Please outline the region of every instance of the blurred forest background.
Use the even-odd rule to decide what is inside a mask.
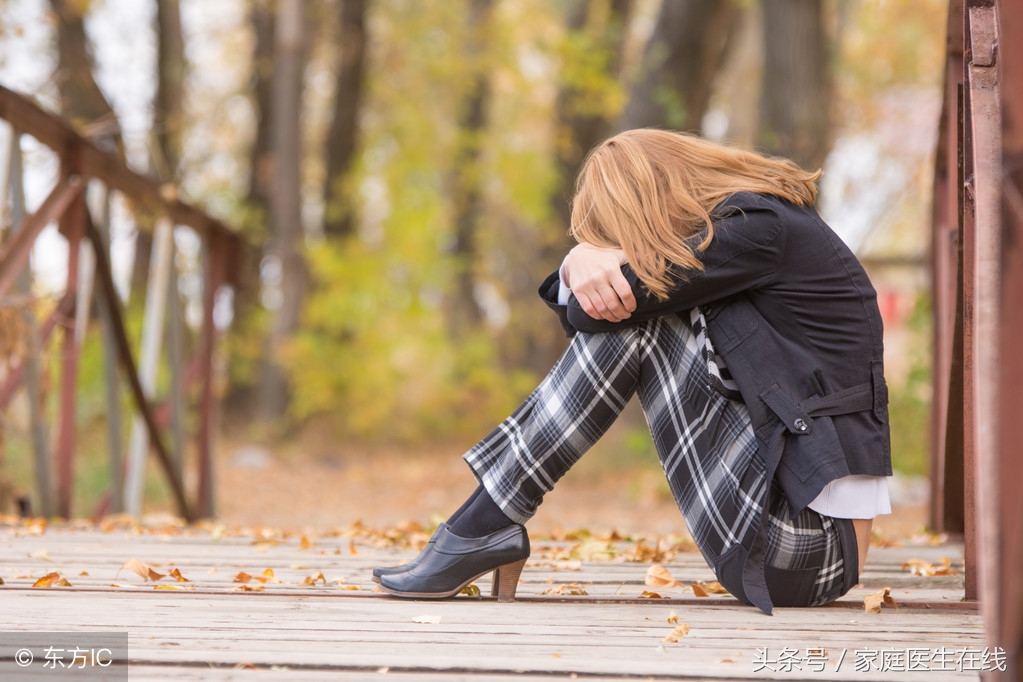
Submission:
[[[536,299],[536,287],[566,253],[569,201],[576,168],[589,147],[618,130],[649,125],[684,130],[793,158],[806,168],[823,168],[821,212],[865,261],[878,288],[885,317],[896,468],[907,474],[926,474],[930,323],[926,290],[931,178],[940,99],[946,5],[945,0],[108,0],[0,0],[0,83],[36,99],[124,157],[130,166],[178,187],[181,196],[242,232],[246,242],[241,283],[221,315],[226,331],[219,353],[222,454],[259,469],[266,458],[310,456],[335,462],[380,447],[407,457],[443,449],[452,460],[517,406],[566,345],[554,316]],[[95,332],[86,341],[80,381],[79,510],[86,513],[105,485],[101,337]],[[151,244],[151,226],[122,209],[112,227],[112,256],[132,321],[140,325]],[[655,462],[641,416],[632,413],[596,457],[605,472]],[[33,489],[26,432],[14,410],[4,417],[3,473],[20,491]],[[67,251],[55,233],[37,246],[33,262],[39,296],[57,298]],[[33,175],[52,181],[57,167],[45,150],[25,143],[29,208],[33,209]],[[178,287],[183,309],[198,295],[184,278]]]

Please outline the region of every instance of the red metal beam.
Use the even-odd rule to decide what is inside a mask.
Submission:
[[[61,181],[44,201],[37,211],[23,220],[17,232],[0,247],[0,297],[4,296],[15,283],[18,275],[27,265],[31,248],[39,234],[48,224],[62,215],[73,200],[80,195],[85,185],[80,177],[72,176]]]
[[[154,179],[132,171],[117,157],[102,150],[76,132],[70,124],[10,89],[0,86],[0,117],[10,122],[19,132],[31,135],[63,156],[74,155],[76,170],[86,176],[99,178],[110,187],[121,191],[138,203],[158,213],[165,213],[177,224],[188,225],[204,236],[217,235],[232,244],[232,250],[238,253],[242,251],[240,237],[221,222],[177,198],[177,191],[172,185],[164,185]],[[225,273],[232,283],[236,278],[237,269]]]
[[[150,442],[167,477],[180,515],[187,521],[194,521],[196,517],[187,501],[182,480],[177,474],[155,421],[153,410],[143,391],[126,333],[120,308],[120,304],[105,251],[98,246],[103,243],[95,226],[86,213],[86,236],[93,243],[96,259],[96,272],[105,303],[110,314],[111,324],[118,349],[118,354],[138,409],[144,420],[149,434]]]

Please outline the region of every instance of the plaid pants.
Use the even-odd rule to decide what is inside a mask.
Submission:
[[[749,547],[760,523],[766,474],[746,406],[729,383],[727,372],[707,340],[698,308],[688,316],[668,315],[612,332],[597,334],[577,333],[549,374],[512,415],[463,456],[497,504],[516,522],[525,523],[557,481],[602,436],[634,395],[638,393],[659,458],[671,489],[691,535],[709,565],[721,574],[720,558],[737,545]],[[791,519],[783,494],[769,496],[766,576],[775,605],[813,606],[835,600],[851,587],[844,557],[850,552],[851,521],[824,516],[807,508]],[[855,547],[853,543],[849,569],[856,573]]]

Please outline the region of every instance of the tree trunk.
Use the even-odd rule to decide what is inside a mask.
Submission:
[[[358,136],[358,117],[361,106],[366,57],[366,11],[369,0],[343,0],[341,4],[340,29],[340,57],[336,81],[333,113],[327,139],[326,174],[323,194],[324,202],[324,234],[328,237],[341,237],[349,235],[352,230],[352,201],[345,185],[355,154]]]
[[[629,102],[618,126],[619,130],[653,126],[698,132],[709,102],[713,81],[726,55],[733,24],[740,10],[732,0],[664,0],[656,25],[645,49],[639,80],[633,89]]]
[[[305,19],[305,4],[303,0],[280,0],[274,36],[274,70],[272,78],[271,139],[273,154],[273,187],[269,198],[271,226],[270,255],[280,265],[279,296],[271,315],[262,365],[259,407],[259,415],[271,420],[283,415],[290,400],[287,378],[277,359],[280,349],[298,327],[307,281],[307,272],[301,251],[304,234],[302,225],[300,168],[301,150],[300,126],[304,68],[306,62]]]
[[[153,127],[156,145],[152,153],[157,177],[166,182],[175,182],[178,177],[182,135],[184,127],[184,109],[185,81],[187,66],[179,4],[181,0],[157,0],[157,89],[155,98]]]
[[[49,0],[50,6],[57,19],[57,37],[58,69],[56,78],[61,104],[61,114],[67,118],[85,135],[109,151],[113,151],[123,159],[124,153],[119,123],[111,106],[96,82],[93,74],[94,63],[85,30],[83,16],[84,4],[67,0]]]
[[[594,111],[592,104],[593,97],[586,86],[562,80],[557,102],[556,145],[558,178],[551,196],[551,205],[558,220],[558,228],[565,233],[569,226],[571,209],[570,200],[577,172],[586,152],[611,134],[613,117],[618,112]],[[600,56],[606,82],[615,82],[619,79],[627,26],[633,5],[633,0],[612,0],[606,3],[583,1],[575,4],[569,16],[568,29],[570,33],[586,32],[588,38],[587,45]],[[560,253],[570,246],[567,237],[558,241],[555,247]]]
[[[823,3],[818,0],[763,0],[764,70],[758,138],[758,145],[768,152],[790,158],[806,168],[815,169],[822,165],[829,147],[831,86],[829,75],[830,52],[823,23]]]
[[[453,195],[455,233],[451,253],[456,274],[449,297],[448,314],[449,327],[452,337],[456,339],[479,326],[484,317],[475,296],[476,281],[475,270],[478,260],[477,228],[482,207],[480,156],[482,141],[487,119],[487,108],[490,97],[489,73],[478,69],[473,72],[471,85],[463,102],[458,124],[460,143],[454,160]],[[486,47],[486,32],[493,6],[493,0],[471,0],[469,7],[469,42],[465,57],[468,64],[477,64]]]

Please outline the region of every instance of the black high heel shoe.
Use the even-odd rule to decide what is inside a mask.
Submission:
[[[413,560],[403,565],[392,567],[382,567],[374,568],[372,574],[373,581],[379,583],[381,576],[406,572],[417,566],[431,549],[442,529],[447,528],[448,523],[441,523],[431,537],[421,553]]]
[[[429,546],[416,566],[406,571],[381,575],[379,581],[381,588],[395,596],[413,598],[446,598],[456,595],[471,582],[491,571],[495,572],[492,593],[501,602],[513,601],[521,572],[530,552],[528,536],[523,526],[514,524],[481,538],[464,538],[453,534],[448,527],[439,528],[433,545]]]

